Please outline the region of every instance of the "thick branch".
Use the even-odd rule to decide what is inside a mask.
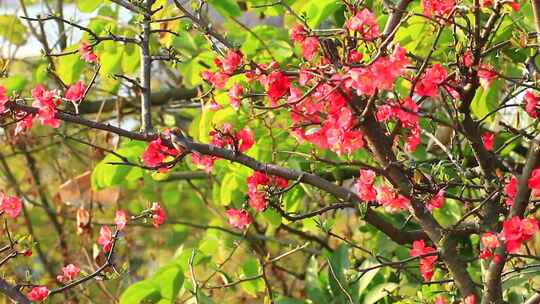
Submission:
[[[21,304],[30,304],[31,302],[14,286],[12,286],[4,280],[5,279],[0,278],[0,292],[4,294],[11,299]]]

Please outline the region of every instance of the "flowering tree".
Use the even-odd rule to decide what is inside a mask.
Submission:
[[[183,1],[178,0],[42,1],[41,6],[20,0],[17,13],[0,15],[0,34],[5,46],[0,93],[1,146],[0,151],[0,212],[3,222],[0,292],[14,302],[179,303],[540,303],[538,215],[540,192],[540,136],[536,134],[540,111],[539,60],[540,1],[478,0],[387,0],[379,1],[331,0],[229,0]],[[40,43],[41,57],[20,57],[20,47],[34,48]]]

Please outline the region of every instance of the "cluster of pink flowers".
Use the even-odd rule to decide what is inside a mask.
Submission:
[[[165,222],[166,215],[164,210],[158,202],[153,202],[150,210],[152,211],[152,222],[153,226],[157,228]]]
[[[113,235],[111,229],[107,226],[101,226],[100,229],[99,235],[97,241],[98,244],[102,246],[104,252],[109,252],[112,246],[113,242]]]
[[[409,130],[410,134],[405,141],[405,145],[404,147],[406,152],[414,152],[421,141],[420,133],[420,127],[418,121],[418,106],[409,96],[399,102],[395,102],[391,101],[379,107],[376,113],[376,119],[379,121],[385,121],[391,119],[396,119],[400,121],[403,128]]]
[[[221,129],[217,129],[210,132],[210,144],[217,147],[224,148],[231,148],[239,152],[245,152],[252,147],[254,143],[253,132],[249,129],[243,129],[239,131],[235,132],[232,125],[228,123],[222,125]]]
[[[394,188],[385,185],[379,186],[374,186],[374,183],[376,175],[374,171],[370,170],[360,170],[360,176],[355,185],[355,187],[358,197],[362,200],[367,202],[372,201],[376,201],[383,206],[389,211],[406,210],[410,205],[410,200],[404,196],[396,192]]]
[[[451,14],[454,9],[456,5],[456,0],[421,0],[421,4],[425,15],[430,16],[435,16],[446,17]]]
[[[74,84],[68,87],[68,88],[65,93],[65,98],[75,104],[78,104],[84,96],[85,88],[83,81],[79,81]]]
[[[540,103],[540,97],[536,95],[530,90],[525,93],[524,99],[525,101],[525,110],[529,115],[529,116],[533,118],[537,118],[539,116],[540,110],[540,106],[539,101]]]
[[[283,189],[289,185],[287,180],[277,176],[270,177],[263,173],[259,172],[255,172],[247,178],[248,194],[249,200],[248,202],[250,207],[259,212],[263,211],[266,207],[267,203],[265,197],[266,190],[267,186],[274,186],[278,188]]]
[[[219,70],[216,72],[206,71],[202,72],[201,76],[204,80],[208,82],[218,89],[223,89],[227,81],[230,77],[242,64],[242,54],[238,52],[231,51],[224,55],[226,56],[222,59],[215,58],[214,63]]]
[[[532,191],[532,195],[535,196],[540,196],[540,167],[538,168],[536,168],[532,171],[530,176],[528,180],[528,186]]]
[[[434,64],[432,67],[426,70],[424,75],[418,82],[415,87],[415,93],[421,96],[432,97],[436,96],[438,92],[438,86],[444,83],[447,77],[447,71],[439,64]]]
[[[494,234],[490,232],[485,232],[481,237],[481,243],[483,248],[482,249],[479,256],[482,259],[489,259],[493,257],[493,252],[499,245],[499,240],[496,234]],[[497,262],[497,261],[501,258],[497,256],[495,261]]]
[[[293,135],[302,141],[307,141],[323,149],[329,149],[340,155],[345,154],[349,154],[363,147],[364,146],[363,133],[355,128],[356,120],[351,110],[346,106],[347,102],[343,96],[329,84],[322,84],[317,86],[312,94],[303,98],[301,91],[296,88],[291,88],[291,95],[288,100],[291,107],[290,115],[293,123]]]
[[[37,87],[32,90],[32,94],[33,100],[32,106],[36,107],[39,109],[37,114],[38,118],[43,125],[47,125],[53,128],[58,128],[60,124],[59,120],[55,116],[57,110],[56,108],[61,100],[57,96],[56,92],[52,90],[47,91],[42,85],[38,85]]]
[[[89,63],[94,63],[98,61],[98,59],[96,55],[92,50],[90,46],[86,42],[82,42],[79,47],[79,52],[81,59]]]
[[[445,193],[443,189],[441,189],[430,199],[426,205],[427,209],[431,211],[435,209],[438,209],[443,207],[445,198],[444,195]]]
[[[290,33],[290,38],[293,42],[301,44],[301,49],[302,55],[306,60],[310,61],[314,59],[317,54],[319,47],[319,40],[315,37],[308,37],[307,33],[305,29],[302,25],[297,24],[291,28]]]
[[[49,293],[48,287],[44,286],[34,286],[27,294],[27,299],[31,301],[40,302],[44,300],[48,297]]]
[[[176,149],[170,148],[164,145],[161,138],[157,138],[149,143],[146,148],[141,158],[146,166],[153,167],[158,167],[162,166],[165,159],[171,156],[177,156],[179,152]]]
[[[503,228],[501,234],[502,238],[505,242],[505,247],[507,252],[512,253],[518,252],[523,242],[530,240],[533,235],[537,232],[539,228],[539,224],[537,219],[532,218],[528,218],[522,219],[516,216],[503,222]]]
[[[229,224],[239,229],[245,229],[250,223],[251,225],[251,219],[247,211],[242,209],[231,209],[233,208],[226,210],[225,214],[228,219]]]
[[[56,280],[61,283],[66,283],[73,280],[77,277],[80,272],[80,268],[77,266],[73,264],[68,264],[68,265],[62,268],[62,274],[57,275]]]
[[[517,193],[517,179],[515,176],[511,176],[507,183],[505,184],[504,189],[507,198],[504,203],[508,206],[512,206],[514,200]]]
[[[345,28],[355,32],[359,33],[364,40],[373,40],[377,38],[380,34],[378,24],[377,24],[375,15],[371,11],[366,8],[361,11],[357,12],[352,18],[348,19],[345,23]]]
[[[397,45],[391,55],[387,57],[382,56],[378,58],[368,67],[351,68],[347,73],[347,77],[345,83],[346,88],[356,90],[358,95],[373,95],[377,89],[380,90],[391,90],[396,79],[403,74],[405,68],[409,62],[406,57],[406,50],[398,45]]]
[[[19,198],[18,198],[14,196],[9,196],[0,191],[0,214],[5,214],[9,217],[14,219],[15,218],[20,214],[22,208],[22,204]]]
[[[426,282],[430,281],[433,275],[434,264],[437,260],[436,250],[432,247],[426,246],[424,240],[417,240],[412,243],[412,248],[409,252],[410,257],[420,257],[419,269],[421,274],[423,278]]]

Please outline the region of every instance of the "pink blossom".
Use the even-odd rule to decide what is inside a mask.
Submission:
[[[153,202],[152,205],[151,210],[153,214],[152,213],[153,226],[157,228],[165,222],[165,217],[166,217],[164,209],[161,206],[158,202]]]
[[[317,38],[313,37],[307,37],[302,43],[301,49],[302,53],[302,55],[306,60],[310,61],[314,59],[317,53],[319,46],[319,42]]]
[[[290,31],[290,39],[295,42],[298,43],[299,43],[303,42],[306,38],[307,34],[303,26],[299,24],[297,24],[293,26]]]
[[[84,83],[82,81],[78,81],[73,85],[69,86],[69,87],[65,93],[65,98],[70,101],[75,103],[76,102],[80,102],[84,95],[85,89]]]
[[[61,275],[57,275],[57,281],[64,283],[74,280],[80,272],[80,268],[77,266],[73,264],[68,264],[68,265],[62,268],[62,273]]]
[[[230,99],[230,103],[232,107],[236,110],[240,109],[240,104],[243,92],[243,88],[240,84],[236,83],[234,83],[230,89],[228,93],[228,95]]]
[[[372,40],[376,38],[380,35],[378,26],[376,20],[375,15],[371,11],[367,9],[363,9],[362,11],[358,12],[351,18],[345,22],[345,27],[351,30],[359,33],[364,39],[368,40]]]
[[[228,74],[231,74],[237,70],[238,68],[242,63],[242,55],[238,52],[231,51],[227,53],[223,59],[222,64],[223,71]]]
[[[79,47],[79,52],[82,60],[87,61],[85,62],[93,63],[97,62],[97,57],[90,47],[86,42],[82,42]]]
[[[434,209],[438,209],[443,207],[444,203],[444,189],[443,191],[442,189],[438,191],[436,195],[431,198],[427,205],[427,209],[431,211]]]
[[[115,217],[114,222],[116,226],[116,229],[120,231],[124,229],[128,222],[129,215],[124,211],[122,210],[117,210],[115,214]]]
[[[44,286],[34,286],[27,294],[27,296],[28,300],[36,302],[40,302],[47,298],[49,294],[49,290]]]
[[[12,218],[16,218],[20,213],[22,208],[22,204],[19,198],[18,198],[14,196],[8,196],[2,195],[0,198],[0,210],[8,216]]]
[[[111,229],[107,226],[101,226],[97,243],[102,246],[104,252],[108,252],[111,248],[113,242],[112,233]]]
[[[486,132],[482,134],[481,138],[485,149],[489,151],[493,150],[494,141],[495,137],[495,134],[491,132]]]
[[[0,85],[0,114],[4,112],[6,110],[5,106],[9,100],[9,99],[6,94],[6,91],[4,86]]]
[[[228,219],[229,224],[239,229],[243,229],[251,223],[251,220],[247,211],[240,209],[228,209],[225,213]]]
[[[238,147],[240,152],[244,152],[248,150],[252,147],[254,143],[253,132],[249,129],[242,129],[236,133],[236,139],[239,143],[239,147]]]

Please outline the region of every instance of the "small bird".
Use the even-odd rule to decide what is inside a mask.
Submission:
[[[436,130],[434,136],[437,140],[430,138],[427,147],[426,151],[430,153],[436,153],[442,151],[441,145],[445,147],[450,146],[453,139],[455,135],[455,130],[449,126],[439,125]]]

